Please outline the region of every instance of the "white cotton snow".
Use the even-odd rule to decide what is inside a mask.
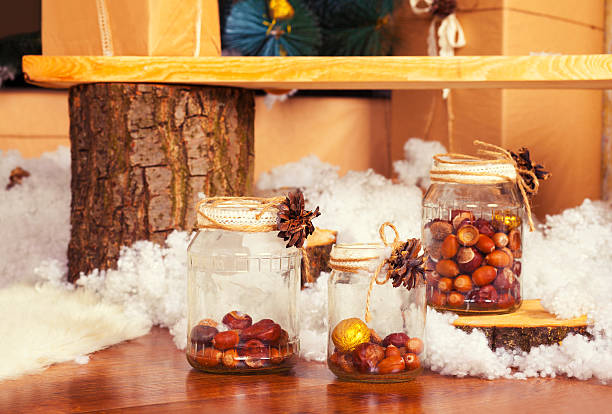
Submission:
[[[423,189],[427,189],[430,185],[429,172],[434,155],[445,153],[446,149],[442,144],[437,141],[427,141],[417,138],[409,138],[404,145],[404,152],[405,160],[398,160],[393,163],[393,168],[397,175],[400,182],[406,185],[415,185]]]
[[[547,218],[544,226],[525,236],[523,281],[525,297],[541,298],[545,307],[560,317],[569,317],[587,313],[594,323],[591,340],[578,335],[570,335],[560,345],[536,347],[528,353],[500,349],[491,351],[483,334],[478,332],[469,334],[452,327],[453,314],[443,314],[430,310],[426,327],[427,355],[424,364],[443,375],[518,378],[564,375],[581,379],[596,378],[605,381],[612,381],[612,252],[612,204],[586,200],[582,205]],[[313,156],[298,162],[279,167],[262,176],[259,183],[260,188],[303,187],[310,207],[319,205],[323,214],[314,222],[318,227],[339,230],[339,240],[344,242],[373,241],[378,239],[378,227],[385,221],[394,222],[403,238],[419,236],[420,232],[422,186],[430,164],[416,162],[444,149],[413,138],[404,149],[413,161],[399,163],[400,184],[396,184],[372,171],[351,172],[340,178],[337,167],[323,163]],[[11,169],[18,165],[33,174],[9,192],[0,185],[0,233],[9,236],[2,239],[3,260],[0,264],[0,288],[17,280],[67,285],[66,280],[66,249],[69,237],[70,170],[68,150],[62,149],[33,160],[24,160],[15,152],[0,153],[0,177],[8,177]],[[145,316],[153,324],[169,327],[178,347],[184,348],[186,340],[186,251],[191,235],[184,232],[173,232],[162,247],[144,240],[122,250],[117,269],[104,272],[95,271],[79,280],[79,285],[96,293],[105,301],[123,304],[128,312]],[[301,292],[299,303],[302,357],[323,362],[327,344],[327,274],[323,274],[316,283]]]

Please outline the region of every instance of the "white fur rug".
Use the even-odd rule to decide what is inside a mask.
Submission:
[[[150,328],[150,323],[143,317],[126,315],[121,306],[103,303],[97,296],[79,289],[73,290],[49,286],[29,286],[16,285],[0,290],[0,380],[13,379],[26,373],[34,372],[45,368],[52,364],[76,359],[82,363],[88,360],[85,355],[117,343],[146,334]]]

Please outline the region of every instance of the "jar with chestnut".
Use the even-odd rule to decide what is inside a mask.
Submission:
[[[338,378],[351,381],[388,383],[412,380],[421,372],[425,349],[423,338],[426,313],[425,286],[420,276],[411,289],[407,289],[400,280],[397,288],[395,281],[384,277],[388,270],[381,265],[389,251],[383,244],[336,244],[332,250],[330,264],[332,271],[328,284],[328,307],[329,329],[327,363],[329,368]],[[409,280],[411,271],[409,268],[405,280]],[[422,249],[419,242],[417,249]],[[364,316],[364,305],[367,309]]]
[[[309,232],[302,233],[299,227],[293,234],[301,233],[288,241],[278,237],[279,226],[288,219],[299,215],[294,210],[304,206],[303,195],[289,195],[294,203],[289,207],[280,205],[278,199],[220,198],[204,199],[197,208],[199,230],[188,247],[188,324],[186,356],[189,363],[198,370],[216,373],[264,373],[288,370],[295,364],[299,350],[297,299],[300,287],[301,246]],[[310,225],[311,212],[303,212],[301,224]]]
[[[524,201],[517,183],[518,176],[515,163],[510,159],[484,159],[454,154],[436,155],[430,174],[432,183],[424,196],[423,203],[422,238],[427,257],[426,268],[427,294],[428,304],[437,309],[467,314],[488,313],[507,313],[516,310],[522,302],[522,287],[523,215],[525,208]]]

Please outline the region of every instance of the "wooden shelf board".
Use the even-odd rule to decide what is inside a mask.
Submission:
[[[585,89],[612,88],[612,55],[557,55],[553,56],[495,56],[419,57],[140,57],[128,56],[114,57],[92,56],[23,56],[23,69],[29,82],[46,87],[63,88],[82,83],[115,82],[200,84],[265,89],[429,89],[456,88],[505,88],[528,89],[562,88]]]

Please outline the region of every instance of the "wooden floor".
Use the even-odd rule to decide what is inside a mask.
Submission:
[[[364,385],[337,381],[323,364],[302,362],[289,375],[253,376],[224,376],[204,374],[191,369],[181,352],[174,347],[167,330],[155,328],[149,335],[93,354],[88,364],[65,363],[54,366],[43,372],[0,383],[0,413],[69,412],[128,412],[164,413],[169,412],[238,413],[266,412],[271,413],[368,412],[485,413],[612,413],[612,386],[602,385],[595,381],[581,381],[566,379],[495,380],[491,381],[473,378],[458,379],[427,372],[413,382],[399,385]]]

